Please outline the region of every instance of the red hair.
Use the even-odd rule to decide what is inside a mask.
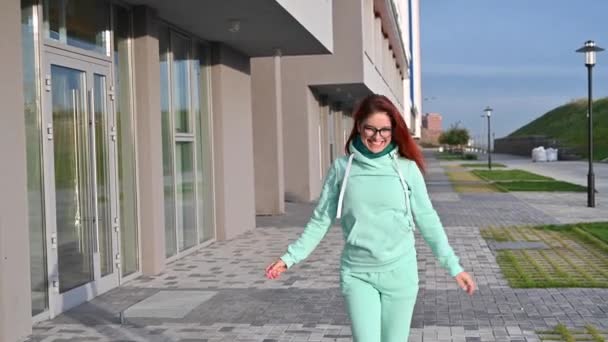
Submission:
[[[407,126],[401,114],[395,105],[385,96],[376,94],[372,94],[362,99],[355,109],[353,113],[354,124],[350,135],[346,143],[345,148],[346,154],[351,154],[350,145],[354,138],[359,134],[358,128],[371,115],[377,113],[385,113],[389,116],[392,126],[392,140],[397,146],[400,155],[415,162],[423,173],[425,170],[425,164],[422,152],[410,134]]]

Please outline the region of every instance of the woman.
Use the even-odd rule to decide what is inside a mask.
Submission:
[[[341,255],[340,284],[351,322],[354,342],[405,342],[409,335],[410,325],[418,290],[418,274],[413,232],[416,226],[443,267],[453,276],[460,287],[470,295],[475,291],[475,284],[471,276],[462,270],[458,258],[451,248],[439,218],[430,201],[421,171],[424,167],[423,156],[410,135],[401,114],[387,97],[379,95],[371,95],[363,99],[354,113],[354,126],[345,148],[347,155],[336,160],[329,170],[317,205],[310,220],[298,240],[289,245],[285,254],[266,268],[266,276],[273,280],[289,268],[307,257],[316,247],[336,218],[340,218],[346,244]]]

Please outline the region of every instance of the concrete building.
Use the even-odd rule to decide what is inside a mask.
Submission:
[[[344,153],[343,148],[352,128],[351,112],[356,100],[367,94],[380,93],[389,97],[403,113],[410,113],[412,100],[408,96],[411,53],[406,45],[411,23],[406,3],[382,0],[334,0],[334,52],[330,55],[304,56],[294,56],[254,61],[252,71],[254,85],[258,79],[275,78],[274,84],[280,84],[282,104],[264,100],[263,96],[254,96],[254,102],[259,100],[260,108],[254,103],[254,115],[272,115],[274,122],[282,122],[282,127],[261,125],[258,131],[254,127],[254,143],[256,166],[256,190],[256,205],[259,214],[276,214],[282,212],[284,200],[311,201],[318,196],[325,173],[332,161]],[[410,121],[410,115],[404,114],[406,121]],[[277,146],[275,150],[261,146]],[[403,4],[398,11],[396,3]],[[260,93],[269,91],[259,88]]]
[[[409,55],[409,78],[404,80],[405,97],[404,101],[408,103],[407,109],[407,113],[404,113],[407,125],[415,139],[421,139],[422,117],[423,110],[422,105],[421,66],[420,31],[420,0],[395,0],[394,2],[397,8],[398,16],[400,20],[400,25],[405,46]]]
[[[330,162],[340,154],[352,124],[350,113],[356,99],[372,92],[389,96],[405,114],[411,112],[411,98],[405,95],[409,86],[411,53],[403,37],[409,35],[409,9],[402,6],[399,14],[394,0],[213,0],[194,2],[172,2],[157,0],[20,0],[0,1],[0,47],[2,51],[0,94],[3,111],[0,133],[1,178],[0,207],[0,341],[15,341],[29,334],[33,322],[50,318],[141,275],[159,274],[166,264],[219,240],[229,239],[255,227],[255,214],[281,214],[286,197],[309,202],[318,196],[322,177]]]
[[[439,137],[443,131],[442,124],[442,116],[438,113],[427,113],[422,117],[421,142],[426,143],[437,145],[439,144]]]
[[[412,102],[411,111],[412,120],[411,127],[413,127],[413,133],[416,138],[421,138],[421,117],[424,109],[422,107],[422,100],[421,69],[422,71],[420,40],[420,0],[409,0],[410,16],[410,48],[412,52],[412,58],[410,75],[411,75],[410,89],[411,89],[410,97]]]

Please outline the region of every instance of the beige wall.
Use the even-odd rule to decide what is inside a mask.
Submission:
[[[25,132],[24,103],[22,85],[21,11],[20,0],[6,0],[0,2],[0,31],[2,35],[0,42],[0,51],[2,51],[2,61],[0,67],[0,101],[2,108],[0,130],[0,193],[0,341],[16,341],[28,335],[31,331],[31,300],[29,238],[27,205]]]
[[[284,135],[294,142],[285,140],[285,188],[289,198],[304,201],[314,200],[318,196],[322,180],[316,175],[323,174],[329,165],[326,119],[319,112],[319,106],[308,86],[351,84],[358,84],[376,93],[382,93],[389,97],[400,109],[404,108],[403,87],[388,41],[382,34],[382,22],[380,18],[374,18],[373,0],[335,0],[333,9],[334,15],[334,54],[321,56],[292,56],[283,58],[282,63],[284,130]],[[320,140],[318,127],[320,115],[323,123]],[[302,132],[303,127],[309,127],[308,135]]]
[[[399,77],[399,83],[394,81],[398,78],[394,75],[392,81],[388,78],[384,77],[391,77],[390,74],[380,74],[374,64],[367,58],[364,60],[364,64],[363,68],[364,72],[363,83],[373,92],[383,94],[389,98],[402,112],[410,112],[404,110],[404,99],[403,84]],[[396,69],[393,63],[392,71],[396,73]],[[384,45],[388,48],[386,41],[385,41]]]
[[[249,58],[222,44],[214,44],[212,48],[212,92],[214,159],[215,175],[215,189],[217,236],[219,240],[228,239],[255,227],[255,210],[253,148],[252,110],[251,99],[251,78]]]
[[[299,78],[309,82],[305,85],[316,84],[354,83],[361,82],[363,74],[362,70],[363,38],[361,6],[353,6],[354,0],[334,0],[334,53],[330,55],[287,56],[282,59],[283,73],[290,72],[289,77]]]
[[[376,36],[375,38],[376,30],[374,24],[375,19],[374,8],[373,0],[363,0],[362,5],[362,14],[363,26],[369,29],[363,30],[363,38],[364,52],[370,57],[368,58],[374,59],[375,47],[374,49],[375,44]]]
[[[327,159],[320,150],[319,141],[319,117],[320,105],[308,85],[360,83],[363,79],[363,34],[361,21],[353,20],[353,18],[361,18],[361,6],[353,6],[352,0],[334,0],[334,54],[319,56],[291,56],[282,58],[283,113],[285,144],[285,184],[286,198],[299,201],[311,201],[318,197],[321,186],[321,175],[325,173],[323,160]],[[321,151],[325,149],[323,145]]]
[[[310,136],[308,120],[309,111],[308,106],[308,98],[310,90],[301,84],[301,78],[294,75],[284,73],[288,69],[282,68],[283,106],[284,154],[285,199],[289,200],[299,200],[306,201],[310,200],[310,190],[308,186],[308,181],[313,171],[310,166],[309,156],[312,152],[308,151],[312,148],[317,148],[317,153],[313,154],[318,157],[318,129],[315,130],[314,136]],[[315,170],[318,176],[319,171],[318,166]]]
[[[136,112],[138,155],[139,204],[142,215],[140,216],[141,262],[142,272],[147,275],[158,274],[165,266],[165,229],[162,154],[159,49],[157,34],[157,26],[153,11],[146,7],[137,7],[134,11],[134,73]]]
[[[325,105],[321,105],[318,99],[309,88],[306,88],[305,101],[306,99],[306,125],[302,127],[308,127],[308,140],[313,142],[307,159],[305,155],[298,156],[303,160],[307,160],[310,171],[306,179],[301,178],[307,182],[304,186],[309,190],[307,201],[315,200],[318,196],[321,189],[321,183],[327,172],[328,164],[324,165],[321,158],[321,150],[327,151],[327,141],[321,133],[321,140],[319,140],[319,127],[325,127],[321,123],[321,116],[319,113],[322,111],[326,112],[330,109]]]
[[[333,55],[299,56],[288,56],[281,58],[282,110],[283,117],[285,198],[289,200],[302,201],[311,201],[318,197],[323,176],[330,163],[327,142],[327,122],[325,110],[311,90],[311,86],[356,84],[373,92],[386,94],[401,110],[404,104],[402,83],[388,44],[381,31],[382,23],[381,18],[374,18],[374,0],[333,0],[334,23],[333,30],[334,51]],[[275,93],[271,91],[263,91],[255,89],[258,85],[269,84],[268,75],[257,74],[254,68],[252,88],[254,87],[254,115],[257,119],[258,102],[275,103]],[[274,152],[256,150],[256,170],[262,169],[274,175],[278,172],[267,168],[275,164]],[[257,188],[257,200],[270,201],[265,189]],[[336,117],[336,131],[345,129],[340,127],[341,120]],[[337,155],[341,154],[344,146],[336,146]],[[258,203],[258,212],[262,213],[261,208],[264,203]],[[341,142],[340,135],[336,133],[336,141]],[[262,184],[257,174],[256,185]],[[274,199],[279,199],[273,187]],[[323,123],[319,132],[319,122]]]
[[[281,75],[281,57],[275,57],[255,58],[251,59],[251,76],[253,124],[255,192],[256,215],[275,215],[284,213],[284,191],[283,122]]]

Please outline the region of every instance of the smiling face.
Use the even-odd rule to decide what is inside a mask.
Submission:
[[[392,136],[392,126],[390,118],[385,112],[376,112],[366,118],[359,127],[359,134],[364,145],[373,153],[378,153],[384,150],[384,148],[390,144]]]

